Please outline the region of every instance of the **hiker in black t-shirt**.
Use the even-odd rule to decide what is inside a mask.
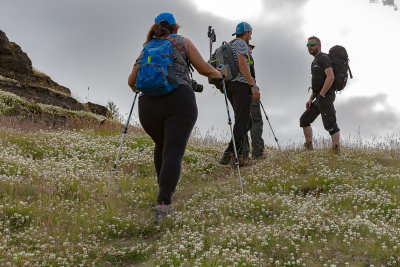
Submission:
[[[306,104],[306,110],[300,118],[300,125],[303,129],[305,140],[305,148],[310,150],[313,149],[312,140],[312,132],[311,123],[321,114],[324,127],[329,133],[331,136],[333,149],[336,154],[339,154],[340,134],[340,130],[336,122],[336,112],[334,107],[335,95],[335,90],[332,85],[334,81],[334,74],[331,60],[327,54],[321,52],[321,43],[319,38],[313,36],[308,39],[307,47],[309,53],[315,57],[311,65],[312,81],[312,94]]]

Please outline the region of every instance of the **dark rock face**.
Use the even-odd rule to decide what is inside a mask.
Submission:
[[[3,31],[0,30],[0,55],[12,55],[11,50],[11,48],[9,44],[9,41],[6,35]]]
[[[33,75],[32,63],[30,59],[26,53],[22,51],[21,47],[15,43],[10,41],[10,45],[14,59],[15,60],[9,63],[11,63],[9,67],[9,69],[15,71],[15,72],[27,75]]]
[[[93,103],[89,102],[85,104],[89,110],[90,112],[108,117],[109,116],[109,112],[107,108],[101,105],[100,105]]]
[[[26,75],[33,75],[32,64],[31,60],[25,52],[23,52],[20,46],[13,42],[9,42],[9,41],[5,33],[0,30],[0,67],[6,70],[13,72]]]

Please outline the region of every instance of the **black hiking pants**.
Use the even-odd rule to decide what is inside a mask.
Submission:
[[[177,185],[180,176],[182,160],[189,137],[197,119],[198,112],[194,93],[192,88],[186,85],[180,85],[177,89],[166,95],[157,97],[142,95],[139,98],[139,119],[142,126],[146,132],[152,138],[155,143],[154,156],[154,163],[157,174],[159,187],[158,204],[163,204],[167,205],[171,204],[171,199]]]
[[[330,89],[324,97],[320,96],[319,92],[315,94],[317,95],[316,100],[311,104],[310,109],[306,110],[302,115],[300,119],[300,127],[307,127],[311,125],[317,117],[321,114],[324,127],[329,133],[331,135],[335,134],[335,133],[340,131],[337,124],[336,119],[336,111],[334,105],[335,97],[336,97],[334,89]]]
[[[227,90],[227,96],[233,108],[234,112],[234,116],[235,122],[233,128],[233,133],[235,141],[236,148],[239,156],[243,153],[242,146],[245,136],[252,126],[250,107],[252,102],[252,95],[251,86],[245,83],[235,81],[231,82]],[[226,151],[234,152],[232,138],[225,152]]]

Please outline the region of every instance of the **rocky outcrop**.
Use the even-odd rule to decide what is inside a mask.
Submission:
[[[3,71],[12,73],[12,72],[20,74],[29,76],[33,76],[32,62],[26,53],[22,51],[21,47],[17,44],[9,41],[5,33],[0,30],[0,67]]]
[[[9,44],[9,41],[6,35],[3,31],[0,30],[0,55],[11,55],[11,48]]]
[[[107,117],[109,117],[109,112],[107,108],[101,105],[100,105],[93,103],[89,102],[83,105],[86,106],[88,110],[89,111],[93,113],[101,115]]]
[[[61,107],[70,110],[78,111],[82,110],[105,116],[108,116],[108,110],[106,107],[92,103],[82,104],[72,97],[69,89],[60,85],[55,82],[48,76],[34,69],[31,61],[27,54],[23,51],[19,45],[10,41],[4,32],[0,30],[0,90],[7,91],[24,98],[31,102],[39,103]]]
[[[26,53],[22,51],[20,46],[13,42],[9,42],[7,36],[0,30],[0,67],[9,72],[13,72],[29,76],[33,76],[32,62]]]
[[[61,86],[55,82],[48,76],[33,69],[31,61],[27,54],[23,51],[19,45],[13,42],[10,42],[8,38],[4,32],[0,30],[0,75],[4,76],[8,78],[17,80],[29,84],[34,85],[38,85],[43,87],[47,87],[55,91],[57,91],[70,96],[72,94],[68,88]]]

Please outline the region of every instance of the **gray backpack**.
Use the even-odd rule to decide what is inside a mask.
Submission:
[[[213,54],[208,62],[211,65],[215,68],[219,68],[222,64],[227,70],[227,74],[225,78],[225,82],[229,82],[235,78],[236,78],[239,73],[239,69],[237,68],[235,63],[231,45],[237,38],[228,43],[224,41],[221,46],[217,48]],[[222,90],[223,88],[221,79],[217,79],[209,78],[208,80],[209,84],[215,85],[218,89]]]

